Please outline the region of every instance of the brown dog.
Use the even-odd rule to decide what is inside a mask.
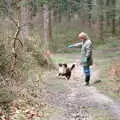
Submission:
[[[60,62],[59,66],[58,73],[59,71],[58,76],[65,76],[67,80],[69,80],[71,76],[71,72],[75,66],[75,64],[74,64],[70,67],[67,66],[67,64],[61,64]]]

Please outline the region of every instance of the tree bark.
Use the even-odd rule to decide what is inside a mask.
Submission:
[[[99,30],[98,36],[99,34],[99,39],[103,41],[104,41],[103,34],[103,26],[104,22],[103,24],[104,19],[103,12],[103,0],[98,0],[98,16],[99,14],[98,18]]]
[[[44,27],[43,25],[44,29],[44,46],[45,48],[43,49],[48,49],[49,47],[48,48],[49,44],[49,8],[47,4],[44,4],[43,7],[43,23]]]
[[[106,0],[106,9],[107,7],[106,12],[106,21],[107,27],[110,26],[110,10],[109,12],[110,6],[110,0]]]
[[[31,20],[31,16],[30,5],[29,7],[30,4],[28,3],[32,1],[24,0],[23,0],[21,5],[20,8],[20,17],[21,31],[21,36],[23,40],[29,39],[29,27]]]
[[[44,4],[43,7],[43,18],[44,32],[44,41],[45,49],[49,49],[49,43],[52,39],[52,23],[50,22],[52,22],[51,18],[52,20],[51,15],[51,10],[47,4]]]
[[[53,9],[49,8],[49,41],[52,41],[52,10]]]
[[[92,22],[91,23],[92,16],[92,12],[91,14],[92,10],[92,0],[87,0],[88,6],[88,20],[89,28],[91,28],[92,24],[91,26]]]
[[[113,5],[112,10],[112,35],[115,35],[116,33],[116,28],[115,30],[116,26],[116,18],[115,20],[116,14],[116,0],[112,0],[112,7]]]

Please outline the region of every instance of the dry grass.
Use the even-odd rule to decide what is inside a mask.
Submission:
[[[118,94],[119,96],[120,94],[120,61],[113,61],[110,66],[109,71],[109,79],[112,81],[114,86],[113,87],[112,91]]]
[[[3,110],[2,106],[6,106],[17,99],[17,98],[22,99],[26,99],[30,103],[34,104],[33,106],[39,103],[39,104],[43,102],[44,92],[44,86],[42,82],[41,75],[43,74],[43,70],[48,67],[46,60],[43,55],[43,49],[42,49],[39,35],[35,34],[31,37],[30,36],[30,40],[26,41],[24,41],[24,46],[22,47],[18,42],[16,45],[17,59],[15,67],[13,71],[11,71],[12,53],[12,49],[11,51],[12,45],[11,47],[12,38],[11,38],[16,30],[15,29],[13,24],[9,21],[3,20],[5,21],[0,21],[0,27],[1,25],[0,32],[0,110],[2,110],[6,112],[6,116],[9,112],[5,109]]]
[[[12,48],[11,44],[13,40],[12,37],[16,31],[16,30],[13,24],[7,19],[3,21],[0,21],[0,27],[1,25],[0,32],[0,91],[2,90],[1,94],[5,92],[3,90],[11,92],[17,97],[18,96],[25,97],[34,101],[35,102],[40,102],[40,100],[43,96],[42,83],[41,75],[43,74],[43,68],[48,67],[47,62],[43,55],[43,51],[41,44],[41,40],[39,35],[34,33],[34,35],[27,41],[22,41],[24,44],[23,48],[18,42],[16,45],[17,59],[16,64],[14,70],[11,71],[12,57],[12,52],[11,48]],[[6,98],[6,102],[9,101],[9,97],[10,98],[9,96],[7,100]]]
[[[112,62],[110,67],[109,70],[110,70],[109,73],[110,77],[118,82],[120,81],[120,61],[116,61]]]

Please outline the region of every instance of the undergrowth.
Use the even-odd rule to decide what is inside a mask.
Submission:
[[[26,41],[22,41],[23,43],[23,48],[17,41],[16,46],[16,50],[17,56],[16,63],[14,69],[11,69],[12,61],[12,48],[11,44],[13,40],[13,38],[12,37],[16,30],[14,26],[14,25],[9,22],[3,21],[4,22],[0,22],[1,27],[0,30],[0,97],[0,104],[2,104],[6,105],[17,99],[17,98],[22,99],[24,98],[34,103],[40,103],[42,100],[44,95],[44,91],[41,77],[43,73],[43,70],[48,66],[46,60],[43,55],[43,50],[41,49],[40,42],[40,38],[38,38],[36,39],[34,35],[33,37],[32,35],[31,40]],[[2,110],[1,106],[0,107]]]

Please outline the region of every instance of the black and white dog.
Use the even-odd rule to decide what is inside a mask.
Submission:
[[[60,62],[58,70],[58,76],[65,76],[66,79],[69,80],[71,76],[71,72],[75,66],[75,64],[74,64],[70,67],[69,68],[67,64],[61,64]]]

